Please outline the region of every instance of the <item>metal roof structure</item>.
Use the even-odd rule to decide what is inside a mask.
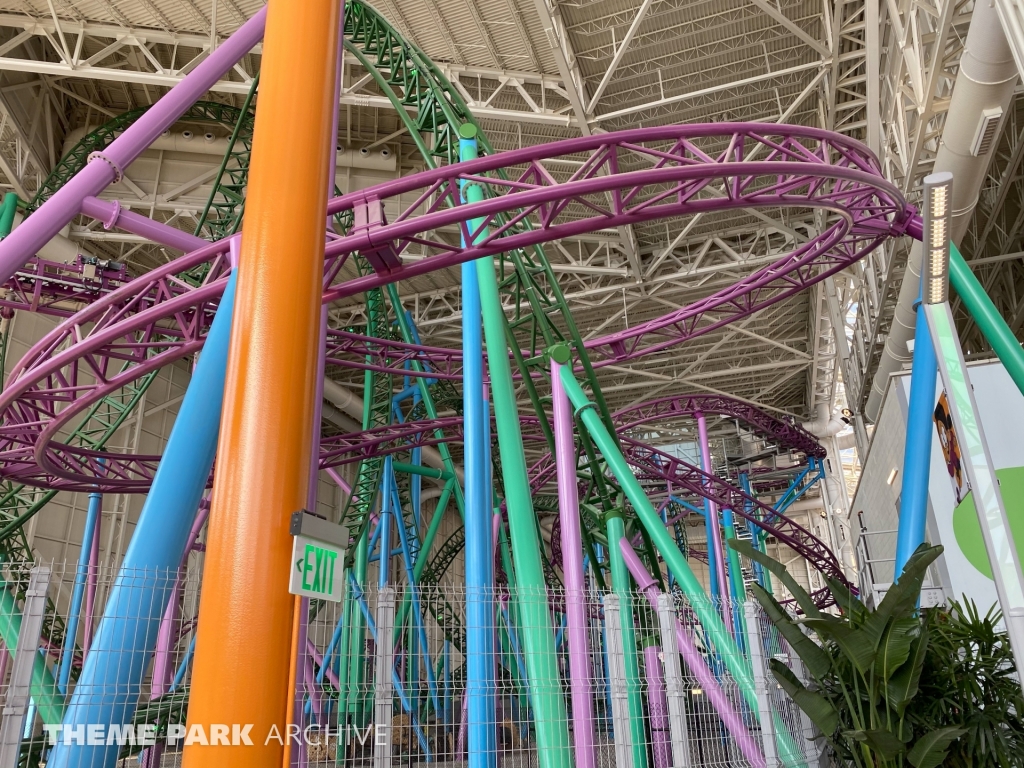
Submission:
[[[463,96],[497,150],[631,127],[691,122],[774,121],[829,128],[864,141],[877,153],[887,174],[913,201],[938,147],[972,5],[957,0],[779,0],[377,0],[377,10],[432,59]],[[0,3],[0,165],[5,187],[31,197],[76,137],[127,111],[148,106],[262,5],[250,0],[10,0]],[[602,368],[600,380],[612,408],[626,407],[640,398],[689,391],[727,393],[797,418],[812,418],[817,404],[844,404],[838,361],[845,348],[862,344],[866,370],[843,370],[849,388],[859,398],[885,335],[906,256],[906,246],[898,244],[808,291],[744,321],[628,367]],[[823,224],[808,210],[742,210],[599,233],[560,243],[546,251],[584,335],[616,331],[696,300],[809,237]],[[1024,136],[1015,110],[999,143],[964,253],[977,260],[1000,308],[1024,325],[1020,168]],[[424,167],[392,105],[354,55],[346,59],[339,142],[349,153],[386,151],[391,160],[374,168],[348,167],[349,184],[366,184]],[[108,193],[148,215],[190,230],[204,202],[219,159],[215,153],[198,154],[180,146],[147,152]],[[402,296],[429,345],[458,345],[459,290],[457,276],[448,270],[403,283]],[[126,262],[137,274],[169,258],[135,238],[80,223],[68,235],[96,254]],[[259,69],[258,47],[209,93],[209,100],[239,107]],[[332,320],[340,327],[365,321],[362,301],[354,297],[332,306]],[[229,126],[197,127],[217,140],[227,138]],[[971,353],[983,353],[982,343],[974,339]]]

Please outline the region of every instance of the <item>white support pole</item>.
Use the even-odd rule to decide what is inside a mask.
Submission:
[[[798,711],[800,719],[802,733],[804,738],[804,752],[810,766],[826,766],[825,755],[825,741],[820,732],[802,709],[794,704],[794,708]],[[799,657],[793,654],[794,661],[793,670],[799,681],[806,687],[811,687],[812,681],[805,665]]]
[[[611,690],[612,714],[616,763],[616,768],[632,768],[633,764],[631,735],[623,640],[620,619],[620,604],[619,595],[607,594],[603,596],[606,633],[608,648],[609,682]]]
[[[747,600],[744,607],[749,643],[749,650],[757,701],[766,768],[778,768],[781,764],[778,757],[772,712],[767,689],[769,680],[764,655],[757,611],[752,601]]]
[[[377,637],[375,677],[374,728],[374,768],[391,768],[392,758],[392,727],[394,690],[392,676],[394,651],[393,640],[393,632],[395,620],[395,589],[389,586],[379,590],[376,614],[376,631]]]
[[[676,616],[673,598],[670,594],[661,593],[658,597],[658,613],[662,644],[670,730],[672,742],[673,768],[690,768],[691,764],[686,705],[686,691],[684,686],[676,631]]]
[[[25,725],[25,718],[30,703],[32,674],[39,648],[39,643],[46,606],[46,598],[52,569],[47,565],[37,565],[31,570],[14,658],[0,730],[0,766],[16,766]]]

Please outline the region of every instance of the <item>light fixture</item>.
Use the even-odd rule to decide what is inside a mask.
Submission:
[[[891,470],[886,481],[887,485],[892,485],[898,473],[898,469],[895,467],[891,469]]]
[[[922,296],[924,304],[940,304],[948,301],[951,217],[952,213],[952,201],[951,197],[953,176],[948,172],[941,172],[924,177],[923,245],[924,251],[922,275],[923,285]]]
[[[703,690],[701,688],[697,687],[691,689],[691,694],[695,696],[698,696],[703,694]]]

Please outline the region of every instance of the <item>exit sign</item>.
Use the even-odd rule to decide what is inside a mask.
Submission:
[[[289,590],[291,594],[337,602],[342,601],[344,578],[344,561],[345,551],[341,547],[301,535],[295,535],[294,539]]]

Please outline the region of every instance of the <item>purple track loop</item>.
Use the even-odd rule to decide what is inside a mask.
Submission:
[[[585,343],[595,368],[656,352],[732,322],[786,297],[855,262],[887,237],[903,235],[915,212],[881,175],[877,160],[863,145],[840,135],[809,128],[760,124],[665,126],[556,142],[424,172],[331,200],[331,213],[381,205],[391,222],[343,236],[328,236],[324,302],[479,257],[608,227],[732,208],[791,207],[825,209],[835,214],[819,236],[724,290],[662,318]],[[200,350],[227,275],[224,242],[211,244],[109,291],[54,329],[16,365],[0,398],[0,473],[36,485],[74,489],[100,486],[109,490],[143,490],[149,483],[159,458],[86,451],[59,443],[58,436],[100,399],[144,374]],[[460,351],[419,347],[335,331],[330,337],[328,363],[410,374],[402,365],[412,359],[425,363],[432,377],[461,379]],[[335,283],[350,253],[388,248],[399,254],[414,243],[437,253],[388,272]],[[469,220],[491,229],[473,248],[462,249],[436,232],[455,225],[470,242]],[[543,161],[560,157],[583,163],[569,180],[558,182],[545,169]],[[491,198],[465,205],[458,192],[461,181],[487,183]],[[175,277],[212,259],[215,263],[201,286],[193,286]],[[701,148],[708,140],[726,146],[712,153]],[[715,182],[721,182],[725,192],[711,194]],[[765,159],[744,160],[760,150]],[[492,174],[504,169],[507,181]]]

